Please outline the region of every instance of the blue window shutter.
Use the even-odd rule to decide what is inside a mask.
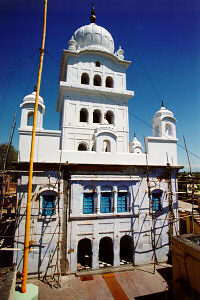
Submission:
[[[125,192],[118,192],[117,207],[117,211],[120,212],[126,212],[128,211],[127,198],[127,193]]]
[[[110,213],[111,211],[111,193],[105,192],[106,193],[101,193],[101,205],[100,209],[101,213]]]
[[[157,211],[161,210],[161,198],[162,194],[160,193],[153,193],[152,196],[152,207],[153,211]]]
[[[94,213],[94,193],[84,193],[83,196],[83,213],[85,214],[89,214]]]
[[[53,195],[43,195],[42,198],[42,215],[45,216],[51,216],[55,214],[55,196]]]

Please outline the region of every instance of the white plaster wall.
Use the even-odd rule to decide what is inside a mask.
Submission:
[[[91,53],[81,53],[77,56],[68,55],[68,59],[66,69],[66,81],[70,83],[81,83],[81,75],[85,72],[89,74],[90,80],[89,85],[93,87],[93,81],[94,75],[99,74],[102,79],[102,87],[105,87],[105,81],[107,76],[111,76],[114,81],[114,88],[120,90],[126,90],[126,71],[124,66],[118,62],[118,63],[110,57],[107,57],[104,53],[95,54]],[[100,62],[100,67],[96,67],[95,64],[96,60]]]
[[[111,101],[110,99],[106,99],[102,97],[88,97],[84,96],[78,97],[70,95],[72,96],[66,96],[63,106],[63,111],[62,115],[64,116],[62,128],[62,150],[77,150],[77,144],[82,141],[87,143],[89,147],[87,148],[91,149],[94,142],[94,135],[95,129],[100,128],[105,126],[98,123],[93,123],[93,111],[97,109],[101,112],[101,120],[104,121],[104,116],[107,111],[112,111],[114,115],[114,124],[108,126],[112,126],[116,132],[118,137],[116,146],[117,152],[128,152],[129,143],[128,138],[129,127],[128,124],[128,106],[127,101]],[[88,111],[88,122],[80,122],[80,110],[85,107]]]
[[[177,159],[177,139],[168,138],[170,139],[155,137],[147,137],[147,141],[148,143],[147,145],[148,149],[148,153],[151,158],[153,161],[157,161],[157,164],[163,165],[167,165],[165,164],[170,163],[170,165],[174,166],[178,164]]]
[[[38,274],[42,273],[44,274],[47,268],[50,258],[53,254],[57,246],[58,238],[58,220],[57,201],[56,204],[56,214],[51,217],[45,217],[41,216],[42,208],[42,200],[40,196],[40,193],[45,191],[58,192],[58,172],[48,171],[50,172],[34,172],[33,180],[31,209],[30,232],[29,240],[34,241],[34,245],[31,247],[32,251],[29,251],[28,262],[28,273],[33,273]],[[16,225],[17,226],[15,236],[15,247],[23,250],[14,252],[14,261],[17,265],[18,270],[22,273],[23,263],[23,252],[25,232],[26,207],[27,203],[28,176],[24,174],[21,177],[18,182],[18,192],[17,196],[18,206],[18,221]],[[52,262],[52,266],[56,264],[57,256],[57,252],[55,252]],[[63,197],[61,194],[60,203],[60,209],[62,212],[63,203]],[[51,274],[51,269],[50,267],[47,274]],[[63,188],[61,179],[61,181],[61,191]],[[61,214],[61,225],[62,223],[62,213]]]
[[[34,157],[34,161],[37,162],[52,162],[59,161],[59,155],[60,135],[61,135],[60,131],[46,130],[39,130],[41,131],[36,131],[35,142]],[[19,146],[18,161],[29,161],[30,159],[31,140],[32,138],[32,130],[31,128],[29,129],[19,129],[20,136],[19,141]]]
[[[104,174],[104,181],[102,176],[94,175],[94,179],[86,180],[86,175],[80,182],[81,175],[77,176],[77,182],[74,175],[71,182],[71,201],[69,217],[73,219],[69,222],[68,231],[68,249],[74,249],[74,252],[68,253],[67,258],[69,262],[69,272],[77,272],[77,259],[78,243],[80,239],[88,238],[91,240],[93,257],[92,262],[92,266],[95,270],[99,268],[98,256],[100,239],[107,236],[112,238],[113,242],[114,258],[114,267],[120,266],[120,261],[119,257],[120,249],[120,238],[127,234],[131,236],[133,240],[134,256],[134,264],[141,264],[153,262],[152,237],[152,218],[149,212],[149,202],[146,177],[141,176],[136,180],[128,180],[126,176],[117,176],[111,173],[108,177]],[[88,215],[83,214],[83,192],[87,186],[96,191],[95,202],[99,201],[98,195],[104,188],[104,186],[109,186],[114,193],[121,186],[126,186],[130,192],[132,207],[131,212],[119,213],[115,210],[111,213],[103,215],[100,211],[100,203],[95,204],[96,209],[94,214]],[[155,218],[156,245],[156,254],[158,261],[166,261],[168,252],[168,220],[167,216],[168,210],[168,183],[164,180],[159,181],[156,177],[150,177],[150,182],[154,189],[158,188],[163,190],[162,205],[162,210]],[[173,195],[174,207],[174,213],[177,214],[177,199]],[[173,191],[176,191],[176,184],[173,178],[172,183]],[[163,171],[160,169],[157,173],[157,177]]]

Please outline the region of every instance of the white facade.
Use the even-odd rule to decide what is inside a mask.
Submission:
[[[128,100],[134,96],[134,92],[126,89],[126,70],[131,62],[124,60],[124,52],[121,48],[114,54],[114,41],[109,32],[101,26],[92,23],[78,29],[70,40],[68,50],[63,50],[63,54],[60,71],[60,86],[57,107],[60,117],[59,131],[43,129],[44,104],[41,97],[39,102],[34,161],[37,170],[44,173],[34,173],[33,206],[36,193],[38,201],[37,207],[42,207],[44,201],[45,205],[49,205],[44,195],[54,193],[58,199],[58,169],[62,166],[61,190],[60,195],[60,208],[62,223],[62,248],[61,252],[62,260],[62,272],[73,273],[84,266],[84,260],[90,259],[85,264],[93,269],[97,269],[107,265],[117,267],[126,263],[142,264],[152,262],[153,258],[152,239],[152,227],[156,229],[156,254],[158,261],[166,261],[169,249],[168,242],[169,221],[167,216],[169,207],[168,200],[169,192],[169,164],[171,168],[172,190],[177,191],[176,174],[179,168],[177,161],[177,145],[175,119],[172,112],[163,107],[156,113],[152,121],[153,129],[153,136],[146,138],[147,156],[143,151],[142,145],[136,138],[129,144]],[[34,254],[30,259],[30,272],[45,272],[52,253],[52,241],[58,233],[57,203],[55,200],[56,210],[49,208],[52,213],[52,217],[41,215],[41,211],[32,214],[33,225],[36,238],[35,242],[39,249],[40,255]],[[31,139],[30,113],[33,109],[35,93],[25,97],[21,105],[22,109],[19,146],[19,166],[26,166],[29,160]],[[19,184],[18,200],[25,206],[27,195],[26,189],[28,182],[28,176],[23,172]],[[149,175],[152,195],[156,194],[158,202],[152,209],[148,195],[147,176],[147,160],[150,171]],[[20,222],[18,230],[24,227],[23,208],[19,213]],[[46,258],[47,264],[38,263],[39,271],[35,264],[36,257],[39,262],[44,261],[41,257],[42,252]],[[177,215],[177,199],[173,193],[174,210]],[[16,242],[19,247],[24,238],[16,235]],[[152,212],[155,216],[154,227],[152,223]],[[20,259],[16,257],[17,262],[21,266]],[[23,194],[19,191],[23,184]],[[43,231],[48,227],[48,235]],[[48,184],[49,177],[53,181]],[[109,254],[104,253],[104,247]],[[53,245],[55,249],[56,239]]]

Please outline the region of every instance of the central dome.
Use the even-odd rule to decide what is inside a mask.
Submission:
[[[100,50],[107,51],[113,54],[114,52],[114,42],[112,37],[110,33],[104,28],[95,24],[96,23],[92,23],[88,25],[86,25],[81,27],[75,31],[73,37],[77,44],[77,49],[82,48],[80,49],[85,49]]]

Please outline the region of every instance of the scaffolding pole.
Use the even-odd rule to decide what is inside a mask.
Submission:
[[[145,136],[144,138],[145,150],[146,158],[147,176],[147,185],[148,189],[149,207],[149,212],[152,218],[152,233],[153,237],[152,244],[153,249],[154,265],[154,273],[155,275],[157,259],[156,256],[156,243],[155,239],[156,235],[155,230],[155,226],[153,210],[152,203],[151,194],[150,185],[149,176],[150,174],[148,162],[148,157],[146,143]]]
[[[26,293],[27,274],[28,270],[28,263],[29,241],[30,222],[31,206],[31,198],[32,188],[33,166],[34,148],[35,142],[35,138],[36,126],[37,118],[38,102],[40,87],[42,71],[44,53],[44,49],[46,32],[46,26],[47,4],[47,0],[44,0],[44,17],[43,28],[42,45],[40,51],[40,61],[38,74],[36,94],[34,112],[33,122],[32,137],[31,147],[30,158],[29,174],[28,193],[27,203],[26,220],[25,231],[24,252],[23,266],[22,281],[21,293]]]
[[[189,165],[190,173],[192,184],[192,192],[191,196],[192,204],[192,233],[194,233],[194,177],[192,173],[191,165],[189,156],[186,143],[184,135],[183,134],[183,138],[186,152]]]

